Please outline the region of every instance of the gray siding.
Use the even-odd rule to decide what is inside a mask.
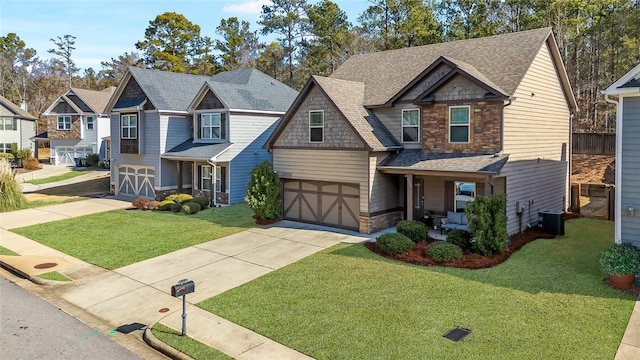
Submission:
[[[190,116],[185,116],[167,115],[161,114],[156,127],[153,122],[149,122],[144,128],[145,132],[150,132],[153,136],[147,139],[145,146],[145,156],[149,156],[154,153],[159,162],[159,166],[156,178],[157,186],[163,188],[177,186],[177,179],[178,175],[175,161],[160,160],[160,155],[191,138],[191,126],[192,120]],[[187,183],[190,178],[183,173],[183,183]]]
[[[399,182],[402,177],[397,175],[386,174],[376,170],[378,165],[390,154],[386,153],[373,153],[369,158],[369,194],[370,212],[375,212],[387,210],[400,207],[402,204],[400,193],[402,187]]]
[[[395,138],[399,142],[400,142],[402,130],[402,109],[420,109],[419,106],[409,103],[401,103],[394,106],[395,107],[383,108],[377,108],[373,109],[374,113]],[[408,149],[420,149],[422,145],[419,143],[405,143],[404,147]],[[422,124],[420,125],[419,130],[422,131]],[[419,137],[423,137],[421,133]],[[423,119],[420,119],[421,124]]]
[[[33,150],[33,142],[29,138],[35,136],[35,123],[36,122],[22,119],[17,119],[16,122],[17,130],[0,130],[0,143],[16,143],[19,149],[29,148]],[[12,114],[5,117],[13,118]]]
[[[621,229],[620,238],[622,242],[631,242],[640,248],[640,96],[622,98],[622,142],[621,165],[618,170],[621,171],[621,205],[622,209],[621,216]],[[626,209],[629,207],[635,208],[635,213],[633,217],[628,216]]]

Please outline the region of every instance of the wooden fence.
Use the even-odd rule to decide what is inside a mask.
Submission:
[[[586,217],[614,220],[615,206],[615,186],[607,184],[573,183],[571,187],[570,197],[571,209],[573,213],[581,214]]]
[[[616,137],[615,133],[573,133],[572,144],[572,151],[576,154],[590,154],[615,155],[615,143]]]

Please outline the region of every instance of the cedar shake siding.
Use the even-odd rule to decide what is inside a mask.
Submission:
[[[47,122],[47,130],[49,139],[56,140],[77,140],[81,139],[81,128],[82,126],[81,117],[77,115],[73,115],[71,118],[71,130],[57,130],[57,116],[51,116]]]
[[[221,101],[215,96],[211,90],[208,90],[206,94],[196,108],[196,110],[222,109],[226,108],[225,107]]]
[[[273,148],[304,148],[327,149],[365,149],[365,145],[357,136],[344,117],[318,87],[314,87],[293,115],[291,119],[274,144]],[[310,142],[309,125],[309,110],[322,110],[324,113],[324,119],[323,142],[313,143]]]
[[[448,73],[453,69],[445,64],[440,64],[424,79],[420,82],[412,89],[402,96],[400,102],[408,102],[412,101],[437,82],[441,79]]]
[[[128,81],[119,98],[118,99],[118,103],[129,103],[137,101],[141,101],[147,98],[144,92],[132,76]],[[153,105],[148,100],[144,107],[144,110],[151,110],[155,109]]]

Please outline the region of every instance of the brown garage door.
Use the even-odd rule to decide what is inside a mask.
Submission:
[[[359,186],[354,184],[338,183],[290,179],[283,179],[283,190],[284,218],[287,219],[349,229],[358,230],[359,224]]]

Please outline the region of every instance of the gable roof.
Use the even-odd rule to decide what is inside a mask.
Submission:
[[[190,109],[195,108],[205,95],[208,90],[211,90],[226,107],[230,109],[241,110],[264,111],[284,113],[291,105],[298,94],[297,91],[265,74],[253,68],[248,68],[220,73],[211,77],[200,90],[189,106]]]
[[[616,81],[610,86],[605,90],[602,93],[606,95],[615,95],[627,93],[631,93],[640,92],[640,63]]]
[[[15,117],[16,117],[27,120],[37,120],[37,118],[32,115],[4,97],[0,95],[0,104],[6,108],[8,110],[16,115]]]
[[[313,87],[317,86],[336,107],[357,135],[370,150],[383,150],[398,149],[403,148],[374,114],[363,107],[363,102],[365,89],[363,83],[319,76],[312,76],[289,109],[276,129],[266,142],[265,147],[270,147],[286,127],[299,107],[303,102]]]
[[[558,73],[571,109],[575,109],[575,101],[550,28],[541,28],[532,30],[472,39],[449,42],[352,56],[329,76],[333,78],[363,82],[365,86],[365,97],[363,105],[368,106],[383,105],[417,79],[440,57],[444,57],[455,64],[459,68],[506,95],[513,95],[541,47],[546,42],[550,45],[556,66],[561,69]]]
[[[76,88],[72,88],[66,93],[72,92],[80,98],[94,113],[101,114],[105,113],[105,108],[111,97],[117,88],[112,86],[99,91]]]

